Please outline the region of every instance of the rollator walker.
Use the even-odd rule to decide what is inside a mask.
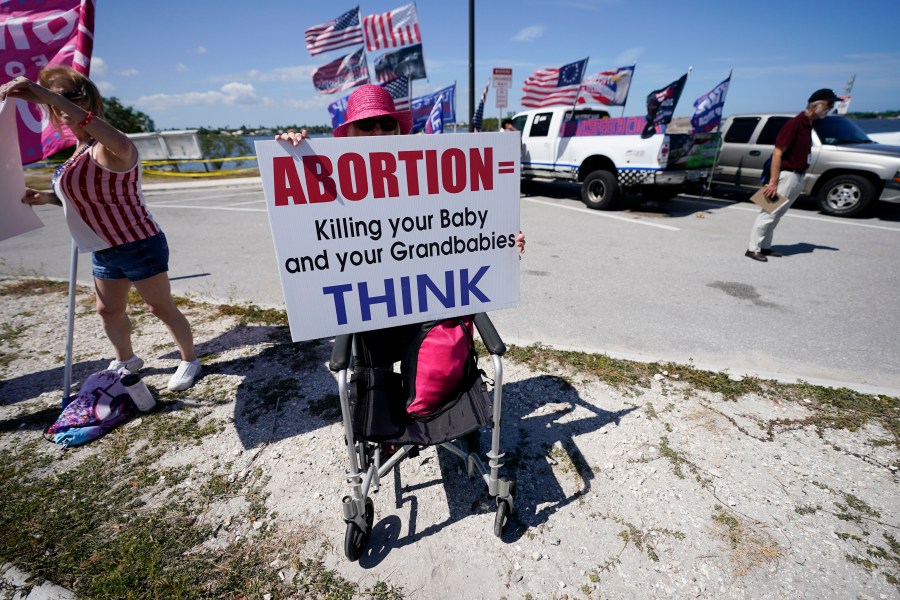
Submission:
[[[473,316],[475,326],[492,359],[494,374],[491,396],[481,371],[458,397],[447,398],[448,404],[437,416],[423,420],[409,416],[406,411],[406,397],[402,387],[402,373],[395,372],[393,367],[411,341],[411,333],[420,325],[414,325],[336,336],[329,368],[337,375],[342,418],[350,465],[346,475],[351,491],[342,500],[343,519],[346,523],[344,550],[348,560],[358,561],[368,543],[374,523],[374,504],[368,492],[378,490],[381,480],[405,458],[417,455],[420,447],[441,446],[464,461],[470,478],[478,471],[496,505],[494,534],[499,537],[514,512],[514,481],[500,475],[504,455],[500,449],[500,430],[502,410],[502,359],[507,349],[486,313]],[[486,466],[480,454],[481,430],[484,426],[491,430],[491,443]],[[399,447],[391,456],[382,456],[383,448]]]

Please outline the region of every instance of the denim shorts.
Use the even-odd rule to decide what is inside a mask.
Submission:
[[[93,270],[93,276],[99,279],[108,280],[127,279],[133,282],[143,280],[168,271],[169,251],[165,234],[161,232],[151,237],[137,241],[127,243],[107,249],[94,252],[92,256]]]

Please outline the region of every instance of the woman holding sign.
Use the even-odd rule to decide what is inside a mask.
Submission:
[[[346,121],[333,130],[334,137],[354,137],[388,135],[408,135],[412,129],[412,115],[410,111],[399,111],[395,109],[394,99],[385,88],[374,84],[367,84],[359,87],[350,95],[347,105]],[[275,136],[275,140],[290,141],[295,147],[309,137],[307,130],[303,129],[298,133],[292,130]],[[525,235],[520,232],[516,237],[515,245],[520,254],[524,254],[525,246]]]
[[[396,110],[393,98],[386,89],[378,85],[366,84],[356,89],[350,96],[347,104],[346,121],[333,130],[334,138],[392,135],[406,135],[411,132],[413,119],[410,111],[400,111]],[[367,355],[366,362],[374,365],[391,365],[398,360],[420,330],[420,325],[414,324],[367,332],[363,335],[372,336],[372,342],[363,345],[369,348],[378,348],[377,356]],[[299,132],[291,131],[277,135],[276,140],[289,141],[296,147],[309,136],[305,129]],[[520,254],[524,254],[525,236],[520,232],[515,239],[515,246]],[[396,445],[385,443],[382,447],[382,455],[385,459],[398,449]],[[446,322],[452,324],[459,320],[451,320]]]
[[[95,84],[82,74],[67,66],[50,66],[40,71],[39,84],[21,76],[0,87],[0,101],[10,97],[46,106],[51,121],[58,130],[66,126],[77,139],[77,147],[71,158],[57,168],[53,178],[53,191],[40,191],[28,188],[22,202],[31,205],[55,204],[63,207],[70,232],[80,252],[92,252],[93,271],[97,301],[96,306],[106,333],[115,350],[115,358],[107,369],[137,372],[145,362],[132,351],[131,323],[126,311],[129,289],[134,285],[152,313],[166,325],[180,352],[181,362],[168,383],[169,390],[184,390],[193,384],[202,369],[195,353],[190,325],[173,300],[167,273],[169,252],[165,236],[147,209],[141,189],[140,162],[136,147],[128,137],[103,119],[103,100]]]

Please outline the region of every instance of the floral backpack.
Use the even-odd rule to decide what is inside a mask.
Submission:
[[[78,394],[65,405],[60,416],[45,432],[47,438],[66,447],[81,445],[101,437],[117,425],[135,414],[136,408],[126,388],[122,383],[122,379],[129,373],[126,369],[116,371],[102,371],[92,374],[84,381]]]

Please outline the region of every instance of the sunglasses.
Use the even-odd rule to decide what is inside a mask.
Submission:
[[[67,90],[60,92],[60,95],[67,99],[71,101],[83,98],[84,95],[82,90]]]
[[[355,125],[360,131],[367,132],[373,131],[376,125],[377,124],[383,132],[387,132],[394,131],[398,125],[398,121],[392,117],[382,117],[378,118],[368,118],[359,120],[354,122]]]

